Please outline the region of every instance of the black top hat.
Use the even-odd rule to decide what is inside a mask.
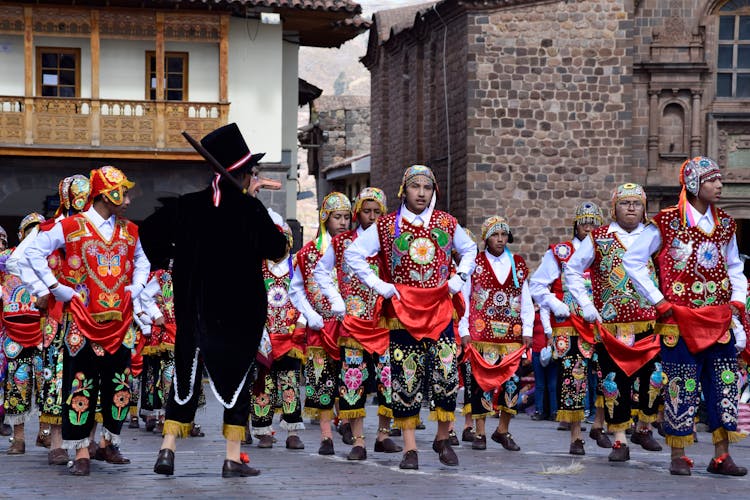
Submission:
[[[245,170],[250,167],[257,165],[259,161],[266,153],[249,154],[251,153],[236,123],[230,123],[211,132],[201,139],[201,144],[223,167],[229,171]]]

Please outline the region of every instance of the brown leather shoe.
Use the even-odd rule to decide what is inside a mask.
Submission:
[[[386,438],[381,441],[376,441],[374,447],[374,452],[393,453],[401,452],[403,448],[395,443],[392,439]]]
[[[257,476],[260,474],[260,470],[251,467],[243,463],[237,462],[230,460],[225,460],[222,469],[222,478],[237,477],[248,477]]]
[[[94,457],[95,460],[104,461],[113,464],[129,464],[130,460],[121,454],[119,448],[109,443],[105,448],[98,448]]]
[[[631,438],[631,442],[635,444],[639,444],[644,450],[651,451],[662,451],[662,446],[657,442],[653,436],[652,431],[648,430],[638,430],[632,434]]]
[[[367,457],[366,449],[362,446],[354,446],[351,450],[347,456],[347,460],[354,461],[358,461],[365,460]]]
[[[731,456],[727,452],[719,457],[713,458],[707,468],[708,473],[735,476],[745,476],[747,473],[747,468],[738,466],[734,462]]]
[[[596,441],[598,447],[609,449],[613,447],[611,440],[603,430],[602,428],[592,428],[589,433],[589,437]]]
[[[452,447],[453,446],[460,446],[460,443],[455,431],[451,430],[450,432],[449,430],[449,441]]]
[[[174,471],[174,466],[175,454],[173,450],[166,448],[160,450],[158,454],[157,459],[154,466],[154,472],[158,474],[169,475],[173,475]]]
[[[399,469],[416,470],[419,468],[418,463],[418,455],[417,450],[409,450],[404,453],[402,460],[399,465]]]
[[[45,448],[49,449],[51,446],[51,433],[50,429],[41,429],[37,435],[36,442],[36,446]]]
[[[334,447],[333,442],[331,438],[324,438],[321,442],[318,452],[319,455],[334,455]]]
[[[8,424],[2,423],[0,423],[0,436],[8,436],[12,435],[12,428],[13,427]],[[0,419],[2,418],[1,416]]]
[[[440,462],[445,465],[452,466],[457,466],[459,462],[458,458],[451,446],[449,438],[444,440],[436,441],[438,440],[433,441],[433,450],[438,453]]]
[[[139,420],[137,416],[131,416],[128,426],[129,429],[139,429],[140,425]]]
[[[612,445],[612,450],[608,456],[608,460],[612,462],[622,462],[629,461],[630,459],[629,447],[625,444],[620,442],[621,441],[617,441]]]
[[[464,442],[473,442],[475,437],[475,433],[473,427],[468,427],[463,430],[461,440]]]
[[[513,451],[519,451],[520,447],[516,444],[509,432],[501,433],[496,430],[491,436],[491,439],[496,442],[501,444],[506,450]]]
[[[584,441],[582,439],[578,439],[570,443],[569,454],[574,455],[585,455],[584,445]]]
[[[67,450],[60,448],[49,450],[48,455],[48,465],[67,465],[69,458]]]
[[[475,435],[475,437],[472,443],[472,449],[475,450],[485,450],[486,448],[486,436],[482,435]]]
[[[90,473],[90,459],[86,458],[82,458],[74,461],[72,466],[70,470],[70,474],[76,476],[88,476]]]
[[[264,435],[260,436],[258,444],[258,448],[272,448],[273,446],[273,436],[269,434],[268,435]]]
[[[680,456],[672,459],[670,465],[670,475],[676,475],[691,476],[691,469],[693,466],[693,461],[686,456]]]
[[[7,451],[6,450],[7,455],[20,455],[25,454],[25,440],[21,439],[11,438],[10,442],[10,446]]]
[[[289,435],[286,440],[285,444],[287,449],[297,450],[301,450],[305,448],[304,444],[301,440],[298,435]]]
[[[344,423],[339,426],[338,430],[341,435],[343,442],[348,445],[353,445],[355,440],[353,434],[350,423]]]

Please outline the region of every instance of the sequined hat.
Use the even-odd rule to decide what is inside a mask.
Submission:
[[[486,241],[490,237],[495,234],[502,232],[510,235],[510,228],[506,219],[499,216],[492,216],[484,221],[481,228],[481,233],[482,241]]]
[[[336,211],[344,211],[351,212],[352,207],[350,201],[345,194],[338,192],[331,192],[324,198],[319,211],[319,225],[318,236],[316,240],[316,247],[322,254],[327,248],[327,239],[325,236],[327,233],[326,222],[332,213]]]
[[[575,215],[574,224],[593,224],[600,227],[603,223],[603,215],[601,210],[595,203],[588,201],[584,201],[575,209]]]
[[[105,166],[91,171],[89,179],[90,189],[89,202],[92,202],[99,194],[103,195],[114,204],[119,206],[124,202],[125,194],[125,189],[132,189],[135,185],[133,182],[129,181],[125,175],[118,169],[112,166]]]
[[[24,217],[19,225],[18,232],[18,236],[19,240],[23,240],[24,236],[24,232],[32,226],[36,224],[40,224],[44,222],[45,218],[41,214],[33,212]]]
[[[680,184],[692,195],[697,196],[700,189],[700,185],[705,182],[711,180],[721,177],[719,165],[713,160],[707,157],[700,156],[684,161],[680,170]]]
[[[7,233],[3,227],[1,225],[0,228],[0,242],[1,242],[6,246],[7,246],[8,240]]]
[[[406,186],[410,181],[416,177],[421,176],[427,177],[432,183],[437,194],[438,188],[437,183],[433,171],[428,167],[424,165],[412,165],[406,169],[403,175],[401,184],[398,193],[398,197],[400,198],[405,195]]]
[[[381,213],[385,214],[387,205],[385,193],[381,189],[374,187],[364,187],[356,197],[354,202],[353,213],[356,214],[360,212],[365,201],[375,201],[379,206]]]
[[[66,214],[72,209],[78,212],[82,211],[85,206],[90,194],[90,183],[88,178],[83,175],[77,174],[72,176],[64,178],[59,185],[59,193],[60,204],[55,213],[55,217],[62,214]]]

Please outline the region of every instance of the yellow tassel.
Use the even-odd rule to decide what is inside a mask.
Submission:
[[[102,323],[108,321],[122,321],[122,313],[119,311],[104,311],[106,312],[95,313],[91,314],[92,319],[99,323]]]
[[[653,329],[655,323],[652,319],[651,321],[640,321],[624,323],[607,323],[606,325],[609,329],[610,332],[615,331],[619,334],[632,334],[637,335]]]
[[[638,413],[638,420],[639,422],[648,423],[652,423],[656,421],[657,421],[658,415],[659,414],[647,415],[639,410]]]
[[[677,337],[679,336],[679,327],[675,324],[670,324],[656,323],[654,327],[654,332],[658,335],[666,336],[667,335],[671,335]]]
[[[557,415],[557,421],[561,422],[565,422],[574,423],[583,421],[584,417],[585,417],[584,410],[558,410]]]
[[[97,412],[95,414],[95,421],[100,424],[103,423],[103,417],[101,413]]]
[[[511,415],[515,415],[517,414],[517,410],[506,407],[506,406],[501,405],[497,407],[497,410]]]
[[[138,414],[138,410],[137,406],[131,406],[129,409],[129,414],[132,416],[137,416]]]
[[[378,323],[378,327],[383,328],[390,330],[406,330],[406,328],[401,321],[396,318],[389,318],[381,317]]]
[[[393,413],[392,409],[387,407],[388,406],[380,405],[378,409],[378,416],[381,416],[389,418],[393,418]]]
[[[724,441],[728,441],[728,434],[726,428],[720,427],[712,432],[712,443],[715,444]]]
[[[607,430],[612,432],[623,431],[624,431],[629,428],[632,424],[632,420],[628,420],[628,421],[624,423],[614,424],[607,424]]]
[[[665,407],[663,403],[659,405],[658,409],[658,413],[663,413],[664,411],[664,409]]]
[[[596,398],[595,403],[595,407],[598,408],[604,408],[604,399],[602,395],[598,395]]]
[[[364,408],[362,409],[340,410],[338,414],[339,418],[343,419],[364,418],[366,415],[366,411]]]
[[[288,353],[287,351],[286,356],[292,358],[301,360],[303,364],[307,361],[306,360],[304,353],[298,348],[292,348]]]
[[[415,415],[415,416],[399,418],[394,417],[394,427],[399,428],[403,430],[414,430],[420,421],[419,415]]]
[[[736,443],[741,441],[748,437],[748,433],[744,432],[736,431],[727,431],[728,437],[728,441],[731,443]]]
[[[471,403],[468,403],[463,406],[462,413],[463,416],[470,415],[472,414],[472,407]]]
[[[332,420],[334,415],[333,414],[333,409],[323,409],[319,410],[319,419],[322,420]]]
[[[223,435],[227,441],[235,441],[239,442],[245,439],[245,426],[241,426],[235,425],[224,424],[222,430]]]
[[[430,411],[429,418],[430,421],[447,422],[455,421],[455,413],[447,411],[439,407],[436,407],[436,410]]]
[[[45,413],[40,415],[39,420],[40,423],[44,423],[54,425],[61,425],[62,423],[62,417],[48,414]]]
[[[183,423],[173,420],[165,420],[162,435],[172,435],[178,438],[184,438],[188,437],[192,428],[192,423]]]
[[[562,336],[578,336],[577,330],[573,327],[553,327],[553,337]]]
[[[476,414],[475,413],[471,413],[472,418],[475,419],[485,419],[494,415],[496,413],[493,411],[484,411],[484,412]]]
[[[631,409],[631,419],[632,417],[636,417],[640,414],[639,413],[640,410],[635,409]]]
[[[342,337],[344,336],[338,338],[338,345],[342,347],[346,347],[363,350],[364,349],[361,343],[360,343],[355,339],[351,337]]]
[[[685,448],[689,446],[693,445],[694,441],[693,433],[685,436],[680,436],[666,435],[665,440],[666,444],[672,448]]]
[[[303,411],[304,416],[314,419],[319,419],[320,411],[319,409],[315,408],[305,407]]]

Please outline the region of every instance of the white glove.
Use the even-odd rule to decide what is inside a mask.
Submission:
[[[274,224],[279,225],[277,226],[283,227],[284,223],[284,221],[281,215],[276,212],[271,208],[267,208],[270,217]]]
[[[340,318],[344,316],[346,311],[346,307],[344,301],[339,295],[336,295],[330,299],[331,307],[331,313],[335,316]]]
[[[735,338],[735,347],[739,353],[745,349],[747,340],[746,333],[742,324],[740,320],[737,316],[732,316],[732,323],[731,327],[733,331]]]
[[[60,283],[55,287],[50,289],[50,291],[58,302],[69,302],[77,293],[74,289],[65,285]]]
[[[140,294],[144,289],[144,286],[143,286],[139,284],[132,284],[125,287],[125,291],[129,291],[131,294],[131,299],[134,301]]]
[[[451,294],[455,294],[462,290],[463,286],[464,286],[465,282],[458,274],[456,274],[448,280],[448,287]]]
[[[305,315],[308,327],[313,330],[319,331],[323,329],[324,325],[324,320],[320,314],[313,310],[309,310]]]
[[[144,336],[151,336],[151,320],[148,315],[144,314],[142,315],[135,315],[133,318],[135,322]],[[149,321],[147,324],[145,320]]]
[[[570,316],[570,310],[568,306],[563,302],[555,297],[552,297],[548,299],[549,304],[548,305],[553,315],[557,318],[566,318]]]
[[[380,295],[384,297],[385,299],[389,299],[395,295],[400,300],[400,296],[394,284],[386,282],[382,280],[377,280],[379,281],[375,282],[372,288]]]
[[[592,323],[597,322],[602,322],[602,319],[599,313],[593,304],[589,303],[582,308],[582,316],[587,322]]]

